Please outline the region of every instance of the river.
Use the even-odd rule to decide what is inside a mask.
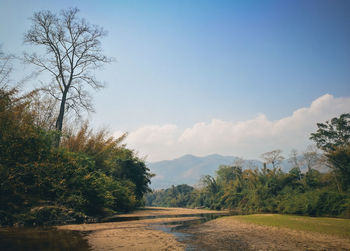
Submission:
[[[105,219],[104,222],[91,224],[84,224],[54,227],[44,227],[0,228],[0,249],[6,251],[15,251],[19,250],[30,251],[39,251],[54,250],[52,251],[75,250],[79,251],[86,250],[106,250],[111,248],[113,250],[126,250],[130,249],[137,250],[167,249],[172,250],[197,250],[190,243],[191,234],[184,230],[194,225],[203,223],[222,216],[227,215],[227,212],[212,211],[206,210],[155,208],[146,208],[145,210],[141,210],[130,214],[118,215]]]

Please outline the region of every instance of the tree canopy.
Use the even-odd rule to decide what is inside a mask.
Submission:
[[[20,96],[17,89],[0,89],[0,225],[9,225],[19,222],[24,225],[39,224],[54,224],[72,222],[82,222],[88,217],[100,217],[105,215],[122,211],[127,211],[143,204],[143,196],[149,189],[150,180],[152,176],[142,159],[138,158],[132,150],[126,148],[122,142],[126,136],[115,139],[105,131],[93,132],[86,124],[74,133],[68,134],[63,138],[61,146],[57,148],[53,144],[57,131],[48,130],[35,123],[37,115],[31,107],[35,93]]]
[[[346,113],[332,119],[323,123],[317,123],[318,130],[314,133],[311,134],[310,139],[314,141],[321,150],[327,151],[331,151],[336,150],[337,147],[346,147],[350,142],[350,113]]]
[[[298,155],[296,150],[292,151],[289,161],[293,167],[287,173],[278,168],[283,158],[279,149],[264,153],[262,157],[269,166],[265,164],[263,168],[245,169],[236,164],[224,166],[219,166],[215,177],[207,175],[201,179],[200,185],[181,194],[181,202],[187,202],[184,207],[204,207],[214,209],[228,209],[238,213],[275,213],[298,214],[314,216],[325,216],[350,217],[350,173],[349,114],[343,114],[329,122],[317,124],[319,128],[316,133],[312,133],[310,138],[314,140],[320,148],[326,152],[323,156],[312,147],[308,147],[302,155]],[[183,205],[174,203],[171,199],[173,195],[172,191],[179,191],[178,186],[171,189],[155,191],[147,196],[147,205],[158,206],[164,206]],[[332,168],[327,172],[323,173],[316,169],[321,165],[326,165]],[[175,192],[176,199],[180,197],[180,192]],[[300,170],[302,165],[305,171]],[[323,161],[325,156],[327,161]]]

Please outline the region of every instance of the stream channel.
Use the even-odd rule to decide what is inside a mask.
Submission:
[[[85,232],[81,231],[59,230],[54,227],[2,227],[0,230],[0,250],[5,251],[64,251],[68,250],[75,251],[79,251],[92,250],[88,244],[87,237],[91,232],[87,231]],[[112,222],[131,221],[147,219],[168,218],[175,218],[174,221],[163,223],[153,223],[151,228],[163,231],[167,233],[173,234],[178,241],[186,244],[186,250],[196,250],[196,248],[190,244],[191,234],[182,231],[192,226],[206,222],[223,216],[227,216],[227,213],[217,214],[219,213],[207,213],[205,214],[191,214],[169,215],[146,216],[136,217],[124,217],[120,218],[117,216],[101,222]],[[183,220],[183,217],[195,217],[197,219]],[[177,221],[176,218],[180,218],[181,216],[182,220]]]

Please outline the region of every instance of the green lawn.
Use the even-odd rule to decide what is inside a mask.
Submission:
[[[345,238],[350,239],[350,219],[329,218],[323,217],[318,217],[298,216],[290,215],[268,214],[255,214],[257,215],[230,216],[230,218],[249,223],[252,223],[261,225],[278,227],[304,231],[315,232],[329,234],[334,235]],[[220,218],[225,219],[226,217]]]

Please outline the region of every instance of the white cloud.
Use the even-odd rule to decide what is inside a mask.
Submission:
[[[316,122],[323,122],[344,113],[350,112],[350,98],[336,98],[331,95],[326,94],[313,101],[310,106],[296,110],[291,116],[274,121],[269,120],[263,113],[250,120],[237,122],[224,121],[217,119],[212,119],[210,123],[201,122],[183,130],[172,124],[164,125],[148,125],[131,132],[126,140],[129,147],[136,149],[143,156],[147,156],[147,161],[156,161],[166,159],[172,159],[185,154],[193,154],[201,156],[215,153],[227,155],[240,156],[247,158],[258,158],[263,153],[275,149],[282,149],[286,155],[293,148],[303,151],[311,142],[308,139],[311,132],[316,131]]]

